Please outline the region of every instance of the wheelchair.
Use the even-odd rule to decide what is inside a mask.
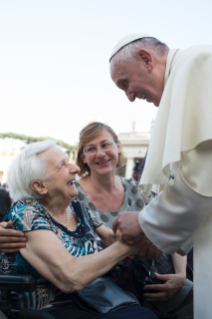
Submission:
[[[19,291],[32,292],[36,289],[38,284],[44,283],[47,280],[43,279],[36,280],[30,275],[24,275],[4,274],[0,271],[0,319],[12,319],[14,315],[18,318],[19,317],[28,319],[32,318],[33,319],[54,319],[54,316],[50,313],[43,311],[36,310],[23,308],[18,310],[12,309],[12,291]],[[191,268],[187,266],[187,277],[193,282],[193,273]],[[176,317],[170,316],[165,317],[171,319],[178,318]],[[113,278],[113,273],[112,276]]]
[[[18,310],[12,309],[12,291],[22,291],[31,292],[35,291],[36,287],[39,282],[34,279],[31,275],[15,275],[11,274],[7,275],[7,274],[0,273],[0,319],[9,319],[15,317],[38,319],[55,319],[50,313],[42,311],[30,309],[23,308]]]

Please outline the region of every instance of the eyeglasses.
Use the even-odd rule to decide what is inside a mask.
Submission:
[[[116,141],[110,142],[112,141],[106,141],[102,142],[99,146],[98,148],[98,146],[94,145],[89,145],[87,146],[83,149],[83,153],[88,156],[91,156],[96,154],[99,147],[100,149],[101,151],[105,152],[110,151],[117,142]]]

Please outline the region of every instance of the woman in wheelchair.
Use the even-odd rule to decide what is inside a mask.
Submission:
[[[28,146],[16,157],[11,166],[8,179],[11,195],[15,201],[14,205],[5,214],[6,221],[11,220],[15,229],[23,231],[28,240],[25,247],[15,254],[2,254],[0,267],[3,272],[8,273],[30,274],[36,279],[47,279],[46,283],[41,283],[33,293],[23,291],[15,295],[14,302],[20,307],[50,311],[55,318],[130,318],[128,317],[152,319],[157,317],[149,310],[140,306],[128,305],[107,314],[89,312],[78,307],[72,297],[72,292],[81,290],[95,279],[105,274],[118,262],[130,255],[137,255],[144,241],[149,244],[147,239],[130,245],[120,239],[116,239],[112,231],[101,223],[80,201],[75,199],[78,193],[73,181],[80,168],[69,163],[66,155],[57,147],[53,141],[43,141]],[[155,251],[155,257],[159,256],[159,252]]]

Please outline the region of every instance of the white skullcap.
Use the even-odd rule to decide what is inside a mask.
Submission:
[[[152,38],[156,38],[146,33],[134,33],[136,34],[131,34],[126,36],[120,40],[118,42],[113,49],[111,53],[109,61],[110,61],[113,56],[122,48],[128,44],[136,40],[148,37]]]

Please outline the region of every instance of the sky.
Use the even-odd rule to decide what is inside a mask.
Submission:
[[[47,136],[63,140],[69,144],[76,145],[80,130],[91,121],[96,120],[109,124],[118,133],[128,132],[132,131],[132,122],[136,121],[135,128],[137,132],[150,131],[151,122],[156,116],[157,108],[150,104],[140,100],[133,103],[129,102],[124,93],[115,86],[110,77],[108,60],[113,47],[119,39],[130,33],[146,32],[166,43],[171,48],[178,48],[182,49],[199,44],[212,44],[212,21],[211,17],[212,7],[212,0],[181,0],[175,1],[163,0],[37,0],[0,0],[0,132],[11,132],[34,136]]]

